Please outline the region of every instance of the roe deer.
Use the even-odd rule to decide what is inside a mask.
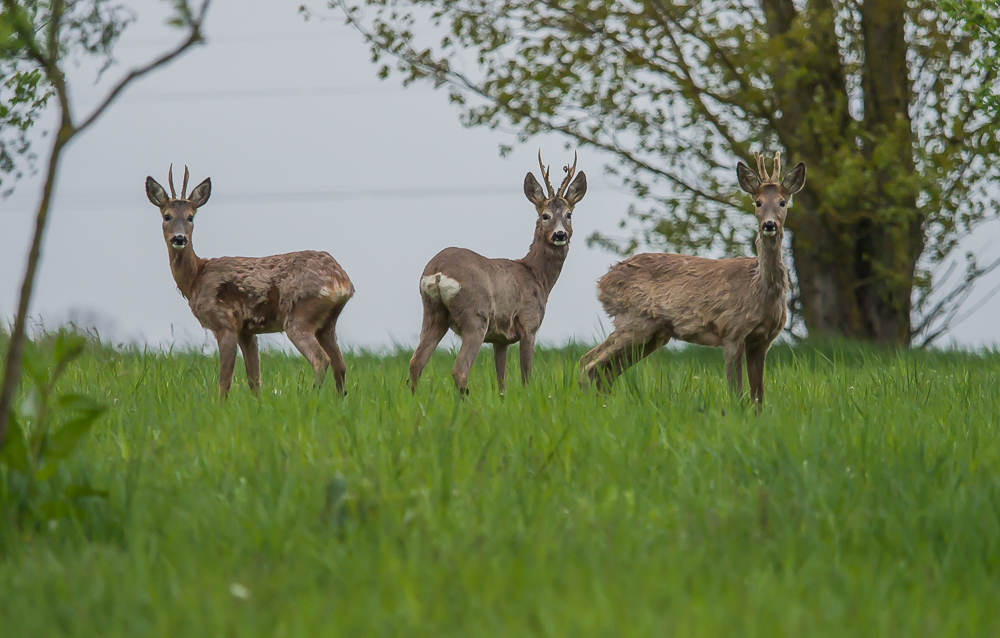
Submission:
[[[737,395],[742,393],[742,362],[745,353],[751,396],[761,406],[763,399],[763,376],[766,353],[785,325],[788,279],[781,250],[788,199],[805,185],[806,167],[801,162],[780,180],[780,153],[775,154],[773,174],[767,175],[763,158],[757,153],[758,175],[740,161],[736,170],[741,189],[753,196],[759,228],[756,244],[758,257],[710,259],[674,254],[652,253],[638,255],[616,264],[598,282],[599,300],[614,321],[614,331],[604,342],[580,358],[581,385],[596,384],[599,390],[607,390],[624,371],[668,342],[672,338],[696,344],[723,348],[728,382]]]
[[[164,239],[167,244],[171,270],[177,286],[202,326],[212,331],[218,342],[220,357],[219,394],[225,399],[230,389],[238,345],[243,354],[249,386],[256,395],[261,386],[257,334],[284,332],[315,370],[314,387],[321,385],[328,366],[332,367],[338,393],[344,391],[346,366],[336,341],[335,328],[338,317],[355,290],[348,276],[327,252],[306,251],[256,258],[239,257],[199,258],[194,251],[191,239],[196,212],[210,199],[211,179],[206,179],[192,190],[190,198],[186,195],[189,174],[186,166],[181,196],[177,199],[172,179],[172,164],[168,176],[170,195],[151,177],[146,178],[145,188],[148,200],[160,209]]]
[[[433,352],[450,327],[463,340],[452,373],[457,388],[463,396],[468,394],[467,381],[469,371],[483,343],[492,343],[498,384],[501,395],[505,392],[507,351],[509,345],[520,342],[520,363],[522,383],[526,384],[530,376],[536,334],[542,322],[548,297],[559,275],[568,252],[572,229],[571,219],[574,207],[585,195],[587,188],[586,176],[582,171],[573,179],[576,169],[576,156],[573,165],[564,167],[566,175],[558,190],[554,190],[539,151],[539,165],[547,190],[547,195],[530,171],[526,174],[523,187],[526,198],[535,205],[537,216],[533,240],[526,257],[516,260],[487,258],[469,250],[447,247],[430,260],[424,270],[420,281],[423,315],[420,342],[410,361],[410,385],[414,393],[422,371]]]

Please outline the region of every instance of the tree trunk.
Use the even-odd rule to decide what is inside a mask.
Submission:
[[[907,0],[869,0],[861,6],[865,59],[862,78],[865,103],[864,125],[867,135],[864,152],[871,168],[876,198],[857,232],[858,242],[859,280],[871,280],[871,284],[858,289],[858,300],[863,326],[876,340],[908,345],[910,340],[912,287],[917,260],[923,249],[923,219],[917,207],[917,194],[905,184],[915,169],[913,150],[914,141],[909,110],[911,95],[907,59],[907,45],[905,36]]]
[[[796,28],[788,13],[792,4],[786,0],[762,0],[771,38],[785,49],[786,67],[779,62],[775,70],[775,94],[782,113],[776,133],[795,161],[802,159],[809,167],[809,178],[787,218],[804,322],[811,336],[838,336],[901,346],[909,345],[912,287],[917,259],[923,248],[922,219],[916,205],[916,195],[905,181],[914,172],[913,141],[909,114],[910,94],[905,33],[907,0],[866,0],[861,6],[864,61],[861,75],[865,117],[859,122],[850,116],[840,42],[835,30],[835,8],[830,0],[812,0],[806,7],[809,29]],[[842,187],[849,179],[851,188]]]
[[[29,306],[38,265],[40,261],[41,249],[63,148],[73,134],[72,127],[64,124],[54,137],[42,196],[36,216],[35,230],[28,258],[21,288],[17,313],[14,326],[10,336],[2,382],[0,386],[0,450],[5,444],[9,420],[20,379],[21,362],[26,335],[26,326]]]

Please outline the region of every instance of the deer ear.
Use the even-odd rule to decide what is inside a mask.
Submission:
[[[743,162],[739,162],[737,169],[738,182],[742,190],[750,194],[754,194],[759,191],[761,184],[759,176]]]
[[[154,180],[151,176],[147,176],[145,186],[147,197],[151,203],[161,209],[170,200],[162,186]]]
[[[190,195],[189,200],[192,207],[197,209],[204,205],[208,201],[211,194],[211,183],[210,178],[207,178],[193,189]]]
[[[528,172],[526,175],[523,188],[527,199],[537,206],[540,206],[546,200],[544,192],[542,188],[534,177],[532,173]]]
[[[786,174],[782,181],[782,187],[786,189],[792,194],[799,192],[804,186],[806,179],[806,166],[801,162]]]
[[[587,180],[584,172],[581,171],[568,188],[565,194],[565,198],[570,206],[575,206],[578,202],[582,200],[586,193],[587,189]]]

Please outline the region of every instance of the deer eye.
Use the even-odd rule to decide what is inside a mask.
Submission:
[[[189,215],[187,218],[188,223],[189,222],[193,222],[194,217],[193,215]]]
[[[166,221],[170,221],[172,218],[170,214],[164,214],[163,218],[165,222]]]
[[[544,221],[548,221],[551,220],[551,215],[547,213],[544,213],[542,216],[542,220]]]
[[[756,207],[758,207],[758,208],[762,206],[762,201],[760,200],[756,200],[755,203]]]
[[[781,201],[779,205],[781,206],[779,207],[784,207],[786,206],[786,202],[785,201]]]
[[[567,221],[572,219],[572,212],[566,214]]]

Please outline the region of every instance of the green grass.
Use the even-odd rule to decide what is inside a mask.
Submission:
[[[349,356],[349,396],[338,399],[331,384],[314,393],[305,360],[273,352],[263,356],[264,396],[252,399],[239,369],[230,402],[218,404],[216,359],[191,353],[158,354],[95,348],[69,371],[60,385],[102,397],[112,408],[67,465],[65,480],[85,480],[110,491],[109,501],[92,503],[85,518],[21,529],[0,521],[0,634],[7,636],[316,636],[320,635],[773,636],[962,636],[1000,633],[1000,354],[880,352],[840,344],[813,348],[774,348],[768,361],[766,406],[761,416],[726,393],[721,350],[662,351],[627,374],[608,398],[585,394],[576,387],[576,362],[583,348],[539,351],[530,388],[517,384],[515,354],[507,399],[497,397],[490,353],[484,348],[470,377],[471,400],[457,400],[449,373],[453,358],[443,351],[434,355],[415,398],[403,383],[409,353]]]

